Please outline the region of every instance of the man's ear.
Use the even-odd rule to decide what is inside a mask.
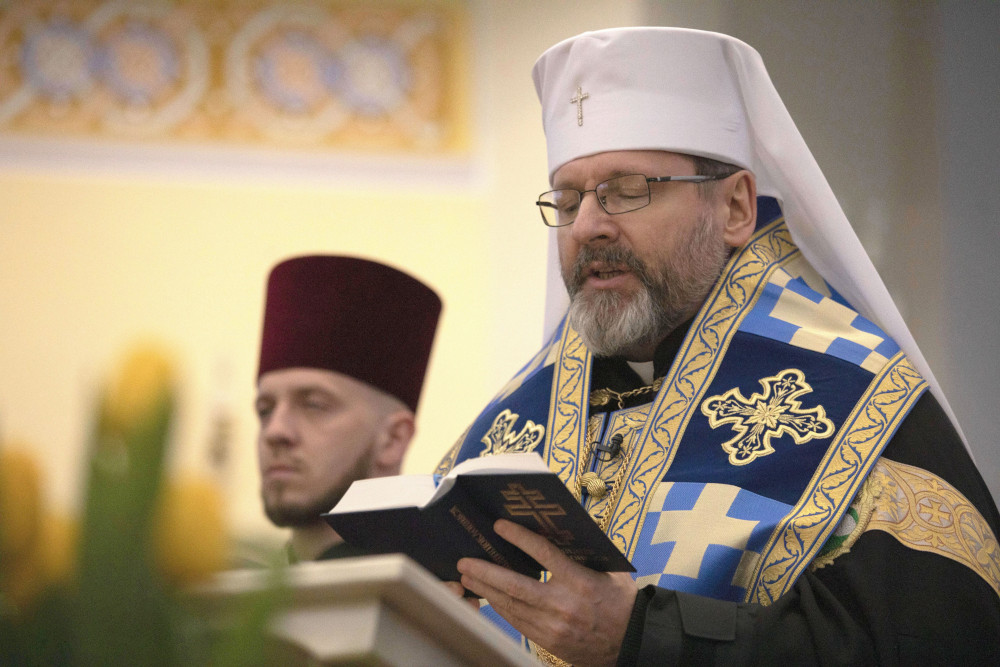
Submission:
[[[757,202],[755,177],[751,172],[743,170],[723,180],[720,184],[724,198],[726,215],[723,230],[723,238],[727,245],[734,248],[742,247],[749,239],[755,230],[757,215]]]
[[[372,462],[372,476],[383,476],[399,474],[404,457],[415,432],[415,415],[407,409],[399,409],[390,413],[385,417],[379,437],[376,442]]]

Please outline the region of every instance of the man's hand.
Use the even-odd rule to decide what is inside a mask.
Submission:
[[[628,573],[604,573],[593,571],[574,562],[543,537],[509,521],[499,520],[494,527],[500,536],[532,557],[551,574],[547,582],[543,583],[491,563],[477,559],[462,559],[458,563],[462,586],[487,600],[497,612],[528,638],[558,657],[575,665],[612,665],[616,662],[637,592],[637,586]]]
[[[442,582],[449,592],[459,598],[460,598],[474,610],[478,612],[480,605],[478,599],[471,597],[464,597],[465,589],[459,582],[451,581]]]

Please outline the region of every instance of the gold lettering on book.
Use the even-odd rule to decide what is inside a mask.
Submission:
[[[497,551],[474,525],[461,511],[457,506],[452,506],[449,511],[456,519],[459,523],[475,540],[479,545],[491,558],[497,564],[509,568],[511,567],[510,563]]]
[[[541,491],[534,489],[526,489],[521,483],[510,483],[506,490],[500,491],[507,502],[503,507],[509,516],[529,516],[535,519],[539,528],[539,533],[558,546],[568,545],[573,542],[574,537],[571,531],[560,529],[551,518],[555,516],[565,516],[566,512],[564,508],[557,503],[547,501]]]

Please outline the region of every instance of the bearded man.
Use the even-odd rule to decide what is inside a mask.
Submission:
[[[363,555],[359,550],[346,544],[322,519],[356,479],[398,474],[415,430],[415,415],[442,303],[433,290],[411,276],[389,266],[358,258],[338,256],[308,256],[289,259],[275,266],[268,277],[255,408],[259,418],[258,457],[264,511],[273,524],[291,529],[288,551],[291,562]]]
[[[533,74],[543,111],[551,188],[537,199],[544,224],[553,227],[569,306],[555,307],[548,342],[488,405],[438,467],[441,473],[467,458],[509,451],[537,451],[637,569],[636,574],[595,572],[576,564],[540,535],[500,520],[496,532],[539,562],[546,571],[539,582],[483,560],[460,559],[461,585],[485,601],[483,611],[550,664],[975,664],[1000,661],[1000,557],[997,509],[963,442],[947,401],[752,48],[726,35],[673,28],[624,28],[585,33],[555,45],[538,59]]]

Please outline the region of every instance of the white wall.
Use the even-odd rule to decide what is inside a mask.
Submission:
[[[994,286],[994,273],[1000,257],[1000,201],[995,195],[1000,179],[1000,52],[997,47],[997,27],[1000,23],[1000,2],[941,2],[940,57],[936,65],[941,153],[940,172],[943,207],[944,266],[941,277],[946,295],[942,318],[951,364],[949,395],[974,450],[979,466],[996,499],[1000,499],[1000,440],[996,434],[1000,402],[1000,292]]]

